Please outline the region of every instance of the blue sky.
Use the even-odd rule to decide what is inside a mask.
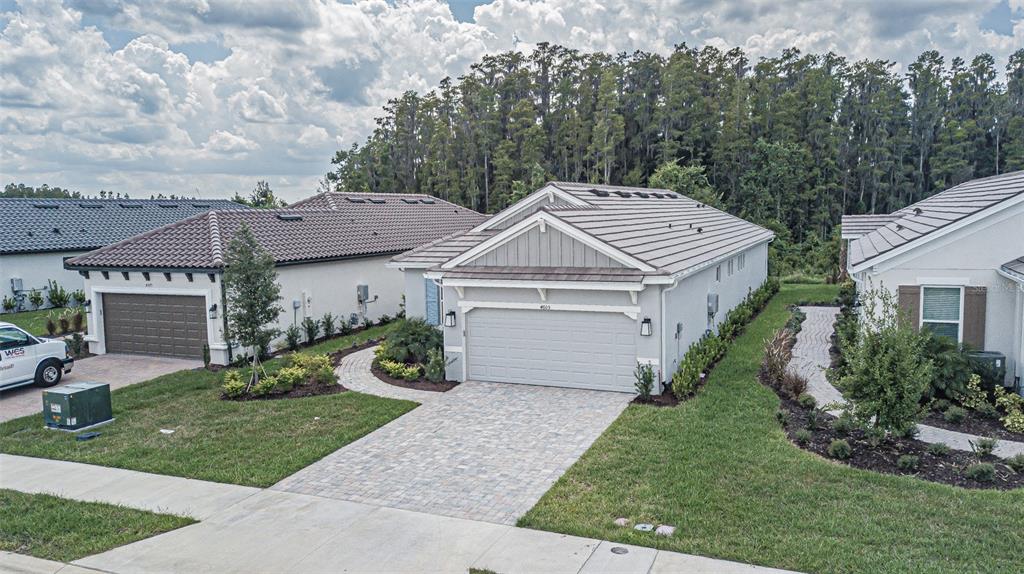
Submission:
[[[407,90],[427,91],[445,76],[458,76],[483,55],[515,48],[527,51],[542,40],[584,50],[669,52],[676,43],[744,48],[752,57],[773,56],[792,45],[809,52],[835,51],[850,58],[887,58],[906,65],[925,49],[937,49],[948,58],[991,52],[1002,67],[1011,52],[1024,46],[1024,0],[818,0],[718,2],[711,0],[506,0],[441,2],[437,0],[70,0],[0,0],[0,172],[5,182],[58,185],[92,193],[104,188],[142,198],[156,193],[225,196],[251,189],[257,179],[265,179],[289,201],[314,193],[336,149],[363,141],[383,103]]]

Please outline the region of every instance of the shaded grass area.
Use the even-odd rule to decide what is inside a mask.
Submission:
[[[154,513],[101,503],[76,501],[43,494],[27,494],[0,488],[0,549],[45,559],[66,562],[98,553],[194,523],[190,518]]]
[[[521,526],[810,572],[1018,572],[1024,560],[1024,491],[971,491],[906,477],[877,474],[828,461],[790,445],[774,416],[780,400],[756,381],[764,339],[787,321],[787,305],[796,301],[828,299],[836,295],[834,286],[785,285],[714,369],[704,390],[694,399],[673,409],[632,404],[520,522]],[[614,526],[613,519],[622,516],[638,521],[677,525],[676,535],[667,539]]]
[[[44,430],[39,414],[0,424],[0,452],[94,464],[197,479],[262,487],[269,486],[413,409],[417,403],[383,398],[353,392],[283,400],[238,402],[219,400],[222,374],[200,369],[176,372],[112,392],[115,422],[97,429],[102,435],[92,440],[78,443],[73,434]],[[386,327],[372,329],[310,347],[302,352],[326,352],[381,335]],[[280,358],[265,363],[269,373],[280,367]],[[162,434],[161,429],[175,430],[174,434]]]
[[[34,335],[41,336],[47,336],[46,323],[48,315],[51,311],[59,312],[63,309],[42,309],[34,311],[26,311],[14,313],[8,313],[0,314],[0,322],[6,322],[11,323]]]

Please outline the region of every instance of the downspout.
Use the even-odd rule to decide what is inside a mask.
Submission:
[[[230,340],[227,307],[227,302],[226,295],[223,283],[223,273],[220,273],[218,284],[221,296],[222,319],[223,325],[224,341],[227,347],[228,359],[227,363],[229,365],[233,363],[232,345]]]
[[[666,304],[666,294],[679,286],[681,283],[677,278],[671,287],[666,288],[662,287],[661,294],[661,304],[660,315],[661,315],[660,330],[662,335],[660,354],[662,378],[666,378],[667,361],[666,347],[667,341],[665,340]],[[664,387],[661,391],[664,392]],[[665,380],[670,380],[670,376],[669,378]]]

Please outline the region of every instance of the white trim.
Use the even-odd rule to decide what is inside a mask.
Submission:
[[[924,314],[924,293],[926,288],[944,288],[946,289],[955,288],[959,289],[959,316],[957,321],[947,320],[928,320],[927,323],[958,324],[958,330],[957,343],[963,343],[964,313],[965,287],[961,285],[956,285],[942,284],[936,285],[920,285],[919,294],[919,314],[918,329],[923,328],[925,323]]]
[[[972,283],[969,277],[921,277],[916,280],[917,285],[924,286],[946,286],[957,287],[968,286]]]
[[[642,283],[609,282],[567,281],[504,280],[476,279],[463,279],[453,278],[451,279],[442,279],[442,283],[446,286],[461,289],[468,287],[504,288],[523,289],[557,289],[580,290],[620,291],[642,291],[646,286]]]
[[[966,227],[978,221],[983,220],[994,214],[1005,213],[1006,218],[1014,215],[1011,211],[1013,207],[1024,204],[1024,193],[991,206],[987,208],[932,232],[914,239],[896,248],[885,253],[876,255],[856,265],[850,265],[848,269],[851,274],[866,270],[871,269],[883,263],[888,262],[902,255]],[[881,272],[895,265],[891,265],[882,269],[878,269],[874,272]],[[1004,216],[992,221],[993,224],[1003,220]]]
[[[644,262],[564,222],[556,216],[546,212],[540,211],[531,215],[522,221],[502,231],[472,248],[442,264],[441,269],[450,269],[477,258],[488,252],[512,240],[544,222],[559,231],[628,267],[635,268],[645,272],[656,272],[655,268]]]
[[[385,263],[385,268],[396,269],[403,271],[410,269],[427,269],[434,266],[436,263],[418,262],[401,262],[389,261]]]
[[[219,324],[222,320],[224,309],[220,308],[221,301],[214,298],[220,293],[214,293],[214,289],[220,289],[220,283],[211,283],[206,287],[195,287],[191,288],[169,287],[119,286],[95,285],[90,287],[91,308],[88,314],[92,323],[89,330],[93,338],[89,342],[102,343],[104,353],[107,353],[106,344],[105,321],[101,320],[104,313],[103,294],[166,295],[200,297],[204,298],[204,313],[207,323],[207,345],[212,350],[223,350],[218,347],[227,343],[218,338],[219,332]],[[213,304],[218,304],[218,318],[210,319],[207,311]]]
[[[555,195],[573,205],[584,207],[591,205],[562,190],[552,185],[548,184],[500,212],[474,228],[470,232],[477,232],[492,229],[494,225],[503,221],[519,213],[525,208],[533,205],[544,199],[548,199],[549,203],[553,203]]]
[[[458,353],[462,354],[463,352],[463,347],[461,346],[444,346],[444,352]]]
[[[659,359],[655,358],[651,358],[637,357],[637,362],[642,364],[646,363],[654,367],[659,367],[660,363]]]
[[[996,269],[996,271],[998,274],[1019,284],[1024,285],[1024,276],[1011,271],[1006,270],[1001,267]]]
[[[634,320],[638,318],[641,311],[640,306],[619,306],[605,305],[538,303],[508,302],[473,301],[459,301],[458,306],[464,315],[477,308],[482,308],[516,310],[567,311],[613,313],[622,313]]]

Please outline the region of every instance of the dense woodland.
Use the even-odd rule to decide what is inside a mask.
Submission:
[[[992,55],[947,60],[936,51],[925,52],[898,74],[894,61],[849,61],[835,54],[803,54],[792,48],[778,57],[751,62],[743,51],[678,46],[669,57],[643,52],[616,55],[587,53],[541,43],[531,55],[513,52],[486,57],[458,80],[446,79],[427,95],[410,92],[388,102],[366,142],[336,153],[327,181],[341,191],[426,192],[484,212],[496,212],[549,179],[632,185],[669,184],[776,230],[790,268],[822,248],[834,259],[830,237],[842,214],[889,212],[968,179],[1024,168],[1024,49],[1013,53],[1001,78]]]

